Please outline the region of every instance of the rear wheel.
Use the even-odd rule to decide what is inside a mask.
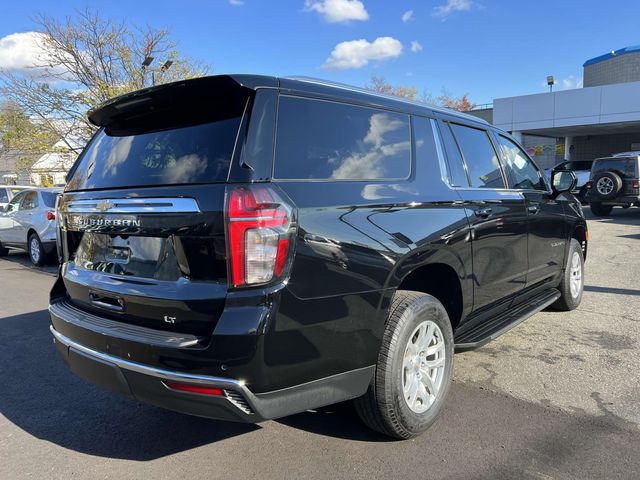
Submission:
[[[453,360],[454,346],[451,325],[446,311],[440,302],[432,296],[418,292],[398,290],[395,295],[386,327],[374,377],[366,394],[355,400],[356,410],[361,418],[370,428],[396,438],[405,439],[417,436],[427,430],[435,421],[439,415],[449,390],[453,371]]]
[[[29,237],[28,242],[28,251],[30,259],[33,265],[39,267],[44,265],[45,261],[45,253],[43,247],[39,238],[36,233],[32,233]]]
[[[580,305],[582,297],[584,285],[584,262],[582,248],[579,242],[572,238],[565,266],[564,276],[559,286],[561,297],[551,306],[560,310],[569,311],[575,309]]]
[[[592,181],[595,192],[600,199],[605,200],[610,200],[616,197],[621,190],[623,185],[623,182],[620,176],[614,172],[605,171],[607,172],[601,172],[595,175]]]
[[[603,205],[602,203],[598,202],[591,202],[590,204],[590,208],[592,212],[595,216],[607,216],[611,213],[613,206],[609,205]]]

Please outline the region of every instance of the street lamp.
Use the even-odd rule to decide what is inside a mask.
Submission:
[[[548,77],[547,75],[547,85],[549,86],[550,90],[551,93],[552,91],[554,83],[555,85],[555,80],[553,75],[549,75]]]
[[[155,72],[166,72],[170,68],[173,63],[173,60],[167,60],[162,64],[160,68],[152,68],[151,65],[154,61],[154,57],[150,56],[145,56],[145,57],[141,65],[142,70],[143,74],[143,80],[144,80],[146,73],[149,72],[151,73],[152,82],[152,86],[156,85],[155,84]]]

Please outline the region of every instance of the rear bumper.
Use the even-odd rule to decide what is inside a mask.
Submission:
[[[91,383],[150,404],[187,414],[222,420],[255,423],[292,414],[354,398],[366,392],[374,371],[374,365],[330,376],[302,384],[264,393],[254,393],[243,380],[171,370],[145,364],[90,347],[61,333],[56,327],[80,321],[73,313],[53,304],[49,309],[52,319],[51,330],[57,350],[73,372]],[[218,396],[174,390],[168,387],[166,381],[221,389],[224,393]],[[136,332],[125,332],[129,335]],[[98,334],[104,336],[105,332]]]

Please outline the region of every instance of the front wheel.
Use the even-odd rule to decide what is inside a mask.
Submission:
[[[584,285],[584,259],[581,245],[577,240],[571,239],[569,251],[562,280],[559,286],[561,297],[551,306],[560,310],[567,311],[573,310],[580,305],[583,293]]]
[[[384,334],[374,377],[366,394],[355,400],[356,409],[360,417],[370,428],[395,438],[406,439],[417,436],[427,430],[439,416],[450,387],[453,371],[454,342],[451,325],[446,311],[440,302],[430,295],[418,292],[398,290],[395,294]]]
[[[603,205],[602,203],[598,202],[591,202],[590,204],[590,208],[592,212],[595,216],[607,216],[611,213],[613,206],[609,205]]]

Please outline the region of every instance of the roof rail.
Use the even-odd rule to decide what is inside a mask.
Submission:
[[[410,104],[430,109],[436,111],[461,117],[480,123],[489,124],[486,120],[480,118],[466,113],[427,103],[420,102],[392,95],[381,93],[371,90],[342,83],[329,81],[312,77],[302,76],[286,76],[285,79],[309,83],[336,88],[383,98]]]

